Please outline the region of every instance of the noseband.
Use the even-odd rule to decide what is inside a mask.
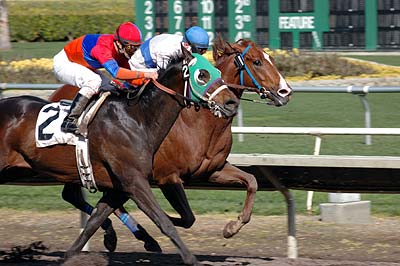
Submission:
[[[217,78],[210,84],[207,87],[201,95],[197,90],[193,88],[190,81],[190,76],[189,69],[190,61],[188,64],[185,59],[182,67],[182,71],[184,83],[184,93],[183,97],[184,97],[185,106],[189,107],[192,103],[197,109],[200,106],[207,106],[214,114],[218,116],[222,116],[222,106],[214,101],[214,97],[224,90],[228,88],[226,85],[219,86],[214,92],[210,93],[208,92],[213,85],[222,80],[221,78]],[[202,101],[199,104],[191,99],[191,94],[193,94]],[[189,103],[187,99],[190,99]]]
[[[252,45],[248,45],[243,51],[242,53],[237,53],[234,59],[234,62],[237,67],[240,74],[240,85],[244,86],[244,80],[243,75],[244,77],[244,70],[248,74],[251,79],[253,83],[259,91],[260,93],[260,97],[263,99],[267,98],[267,96],[270,92],[260,85],[255,78],[245,63],[244,58],[245,54],[248,52]]]

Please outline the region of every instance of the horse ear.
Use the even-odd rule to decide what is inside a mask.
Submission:
[[[213,59],[216,61],[220,58],[224,56],[224,55],[228,55],[234,53],[234,52],[231,46],[223,39],[221,34],[218,33],[216,37],[214,38],[213,43]]]

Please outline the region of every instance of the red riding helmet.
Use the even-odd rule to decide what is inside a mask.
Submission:
[[[124,46],[129,45],[138,45],[142,44],[142,34],[140,30],[134,23],[130,22],[125,22],[121,24],[120,24],[117,29],[114,35],[115,40],[117,40],[123,44]]]

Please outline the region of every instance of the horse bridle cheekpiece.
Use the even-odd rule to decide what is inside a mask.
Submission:
[[[243,51],[242,53],[237,53],[234,59],[234,62],[240,73],[240,85],[244,85],[244,80],[243,75],[244,77],[244,70],[248,74],[251,79],[253,83],[260,92],[261,99],[262,98],[266,98],[268,93],[269,93],[264,87],[260,85],[250,71],[246,64],[245,65],[244,57],[251,47],[251,45],[248,45]]]
[[[209,107],[215,111],[220,108],[213,100],[214,97],[223,90],[228,88],[226,85],[221,86],[213,92],[211,93],[208,92],[211,87],[216,83],[223,79],[221,77],[221,72],[210,63],[206,58],[199,54],[193,53],[193,59],[188,63],[184,62],[182,70],[185,83],[185,96],[197,102],[207,102]],[[200,72],[206,70],[210,76],[209,82],[205,82],[199,79]]]

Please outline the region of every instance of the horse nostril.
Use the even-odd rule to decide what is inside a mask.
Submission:
[[[292,90],[289,90],[285,88],[281,88],[283,89],[279,89],[277,92],[278,95],[283,98],[290,95],[292,92]]]
[[[225,102],[226,107],[227,106],[232,106],[230,107],[234,108],[238,107],[239,103],[239,102],[233,99],[231,99]]]

